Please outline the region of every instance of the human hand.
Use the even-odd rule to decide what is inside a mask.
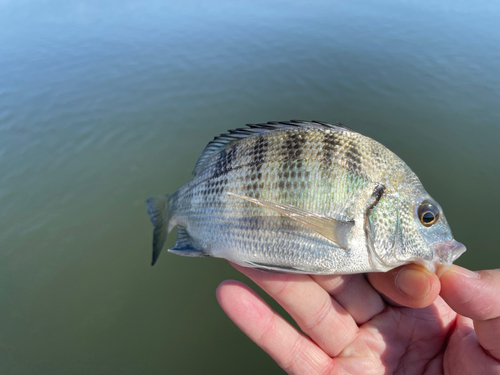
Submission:
[[[281,305],[292,317],[306,335],[299,332],[274,311],[246,285],[235,281],[225,281],[218,288],[217,297],[222,308],[241,330],[268,353],[288,373],[303,374],[500,374],[500,270],[480,271],[479,276],[458,266],[451,267],[439,278],[422,267],[412,264],[384,273],[375,273],[366,275],[327,276],[275,274],[234,266],[254,281]]]

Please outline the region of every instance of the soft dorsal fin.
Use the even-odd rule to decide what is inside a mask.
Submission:
[[[311,127],[342,130],[351,132],[355,131],[340,123],[332,124],[320,121],[289,120],[291,121],[280,121],[282,122],[271,121],[266,123],[254,124],[246,124],[249,128],[240,128],[228,131],[228,132],[215,137],[212,141],[208,143],[198,160],[193,171],[193,175],[196,175],[205,165],[212,156],[218,153],[232,143],[248,137],[279,130],[292,128],[305,127]]]

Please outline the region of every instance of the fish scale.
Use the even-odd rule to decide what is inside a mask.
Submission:
[[[432,269],[437,263],[450,264],[464,248],[449,245],[453,239],[444,215],[440,210],[439,223],[431,228],[425,227],[415,216],[415,208],[423,202],[433,201],[409,167],[397,156],[379,143],[340,124],[293,120],[289,122],[271,122],[263,124],[248,124],[249,128],[236,129],[217,137],[209,143],[196,164],[193,179],[173,194],[148,199],[148,207],[155,229],[154,236],[153,265],[158,256],[168,231],[178,225],[178,239],[171,253],[188,256],[209,256],[225,258],[241,265],[273,271],[324,274],[384,271],[412,261],[420,262]],[[446,259],[436,258],[435,246],[439,243],[447,243],[449,249]]]

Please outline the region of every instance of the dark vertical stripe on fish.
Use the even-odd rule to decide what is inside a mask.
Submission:
[[[224,148],[219,154],[219,155],[215,168],[212,178],[213,179],[223,175],[225,168],[226,162],[227,152]]]
[[[294,161],[300,160],[306,140],[306,134],[298,131],[288,132],[285,143],[282,147],[283,169],[283,173],[287,172],[292,165]]]
[[[233,167],[233,163],[235,159],[238,145],[235,143],[229,150],[223,149],[220,153],[214,169],[213,173],[211,177],[205,184],[202,194],[206,197],[212,195],[215,199],[219,199],[220,195],[224,190],[227,184],[227,174],[231,171]]]
[[[265,161],[265,157],[268,150],[268,143],[267,139],[263,136],[258,136],[253,147],[253,150],[251,163],[252,167],[252,171],[255,170],[255,172],[259,173]],[[262,177],[257,178],[260,180]]]
[[[358,150],[355,144],[351,141],[347,150],[345,154],[346,167],[351,171],[359,175],[363,174],[362,173],[361,166],[361,155]]]
[[[328,169],[331,167],[334,155],[336,150],[339,146],[339,138],[337,134],[333,132],[325,132],[323,138],[322,142],[321,161],[323,168]]]
[[[281,171],[277,173],[279,178],[278,187],[279,185],[280,198],[287,200],[292,204],[295,193],[293,189],[293,181],[296,177],[298,170],[302,172],[303,164],[301,159],[305,143],[307,142],[307,133],[299,131],[289,131],[282,147],[282,162]]]
[[[248,176],[246,182],[246,190],[247,196],[259,198],[263,185],[262,178],[262,174],[261,170],[265,162],[265,158],[268,151],[269,144],[266,137],[261,135],[256,137],[255,142],[252,148],[251,155],[250,168]]]
[[[232,165],[236,152],[237,148],[237,144],[235,143],[228,152],[226,149],[222,150],[219,155],[212,178],[216,178],[228,174],[232,169]]]
[[[306,134],[298,131],[290,133],[288,138],[286,142],[286,147],[288,151],[287,158],[289,162],[300,159],[306,139]]]

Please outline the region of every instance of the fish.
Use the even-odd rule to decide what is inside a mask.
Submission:
[[[195,166],[192,179],[174,193],[147,198],[148,213],[154,226],[152,266],[156,263],[169,232],[177,226],[177,240],[170,253],[191,257],[219,257],[242,266],[273,272],[312,274],[348,274],[386,271],[408,263],[418,263],[435,272],[439,266],[450,266],[466,249],[463,244],[455,240],[441,207],[427,192],[416,175],[398,156],[376,141],[355,131],[341,123],[328,123],[320,121],[291,120],[247,125],[216,137],[206,146]]]

